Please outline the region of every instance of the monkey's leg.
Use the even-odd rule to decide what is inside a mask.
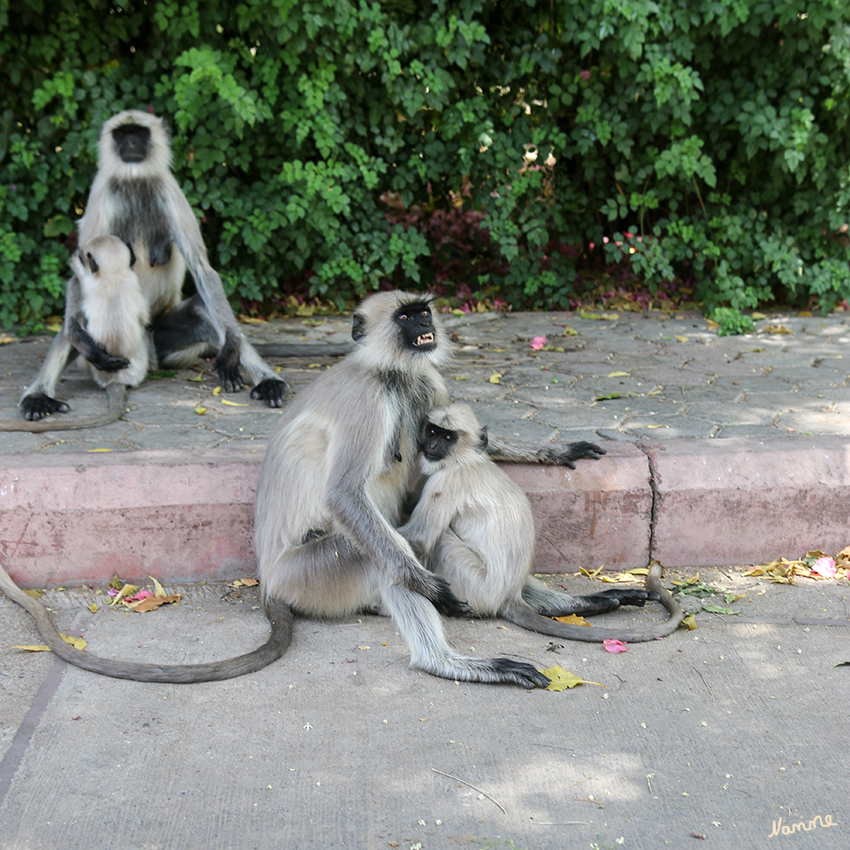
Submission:
[[[581,459],[598,459],[606,453],[604,449],[592,443],[583,441],[567,444],[553,444],[543,446],[518,442],[508,442],[494,437],[490,437],[487,451],[493,459],[506,461],[563,465],[575,470],[575,465],[573,461]]]
[[[265,400],[269,407],[281,407],[289,386],[279,378],[237,330],[228,329],[223,340],[200,295],[196,294],[156,319],[153,329],[153,336],[158,362],[165,367],[186,367],[202,356],[217,356],[215,364],[223,387],[229,392],[237,391],[245,386],[239,370],[240,365],[244,367],[250,381],[255,384],[251,393],[252,398]]]
[[[657,601],[659,598],[657,593],[638,588],[612,589],[589,595],[572,596],[565,593],[549,589],[545,584],[532,576],[528,576],[522,590],[522,598],[540,614],[551,617],[573,614],[586,614],[590,615],[608,612],[616,609],[622,605],[631,605],[641,607],[648,601]]]
[[[540,614],[538,607],[528,603],[533,599],[545,606],[545,600],[551,600],[551,594],[575,600],[580,600],[587,597],[571,597],[551,591],[543,586],[543,592],[538,587],[541,583],[534,579],[524,587],[523,596],[528,592],[529,601],[518,599],[508,601],[499,613],[502,617],[524,628],[555,637],[586,642],[600,642],[611,639],[635,642],[643,642],[656,639],[670,634],[677,629],[685,615],[683,610],[672,596],[660,583],[661,569],[657,563],[650,567],[646,582],[649,598],[658,599],[671,615],[666,621],[635,629],[624,626],[617,626],[605,628],[584,626],[558,622]]]
[[[411,652],[411,666],[440,677],[460,681],[515,684],[527,688],[546,687],[550,680],[531,665],[505,658],[478,659],[457,654],[446,641],[441,621],[435,608],[423,597],[397,585],[390,584],[381,576],[381,592],[384,612],[393,619]]]

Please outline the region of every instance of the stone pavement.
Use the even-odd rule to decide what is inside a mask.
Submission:
[[[668,566],[740,565],[799,555],[815,547],[833,553],[847,545],[850,476],[850,313],[811,317],[775,316],[758,322],[757,334],[720,338],[699,314],[611,314],[600,320],[564,313],[502,314],[483,314],[447,319],[458,349],[447,380],[454,398],[470,402],[494,435],[529,441],[555,442],[591,439],[609,450],[603,460],[579,462],[577,471],[520,465],[508,468],[533,501],[539,536],[535,569],[557,573],[582,567],[644,567],[653,556]],[[175,580],[227,578],[253,569],[251,526],[257,468],[279,413],[251,400],[247,393],[214,395],[217,381],[208,362],[132,390],[124,420],[102,428],[37,434],[0,432],[0,556],[14,577],[38,586],[154,574]],[[336,317],[243,325],[262,352],[284,342],[314,346],[309,356],[275,361],[297,392],[337,359],[315,353],[349,342],[350,319]],[[0,419],[16,419],[20,390],[32,380],[49,341],[40,338],[0,346]],[[86,416],[104,405],[104,393],[74,371],[63,382],[73,415]],[[546,336],[545,348],[533,350],[532,339]]]
[[[41,643],[27,614],[0,596],[0,847],[4,850],[292,849],[529,850],[706,847],[842,850],[848,846],[847,752],[850,748],[846,662],[850,660],[850,595],[845,581],[767,582],[733,567],[817,548],[833,553],[847,545],[850,472],[850,317],[773,317],[749,337],[718,338],[700,316],[629,315],[598,321],[565,314],[521,314],[450,320],[460,349],[449,372],[452,395],[471,402],[495,434],[529,440],[593,439],[609,449],[605,458],[569,469],[509,467],[533,500],[540,541],[536,560],[540,570],[644,566],[652,555],[666,564],[665,582],[698,576],[720,595],[682,598],[699,626],[613,655],[598,645],[560,643],[498,621],[446,620],[446,634],[459,651],[480,656],[507,655],[547,668],[559,664],[590,683],[559,693],[443,681],[408,669],[406,648],[391,621],[367,615],[336,624],[297,620],[293,644],[282,660],[255,674],[228,682],[175,686],[108,680],[12,645]],[[90,432],[0,433],[0,559],[25,586],[53,586],[43,598],[63,634],[84,635],[90,651],[117,658],[175,663],[217,659],[249,650],[268,634],[255,588],[233,588],[220,580],[252,576],[251,507],[259,459],[277,415],[242,395],[214,396],[215,377],[200,366],[132,391],[125,420]],[[183,600],[144,615],[106,607],[102,589],[115,571],[125,578],[155,576]],[[0,418],[14,418],[19,390],[30,381],[47,346],[40,340],[0,346]],[[332,319],[318,326],[289,321],[245,328],[258,344],[347,339],[348,321]],[[92,412],[103,399],[87,382],[72,376],[64,381],[75,416]],[[333,359],[312,355],[280,364],[297,391]],[[605,588],[598,579],[571,576],[548,579],[577,593]],[[629,622],[662,618],[660,605],[605,616]],[[708,613],[704,602],[733,608],[734,614]],[[529,347],[537,335],[562,352]],[[794,333],[767,334],[770,323]]]

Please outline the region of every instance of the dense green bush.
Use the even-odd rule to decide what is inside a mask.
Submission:
[[[850,30],[843,0],[806,3],[787,0],[433,0],[358,0],[190,0],[116,4],[101,0],[0,0],[0,323],[35,325],[42,315],[60,310],[69,251],[93,174],[98,125],[119,109],[149,105],[171,123],[177,176],[198,214],[210,253],[234,299],[250,302],[291,294],[343,303],[387,282],[503,297],[522,306],[569,306],[587,272],[626,262],[652,291],[673,278],[692,286],[707,311],[723,305],[736,311],[779,298],[828,308],[850,294],[846,226],[850,184],[847,119],[850,112]]]

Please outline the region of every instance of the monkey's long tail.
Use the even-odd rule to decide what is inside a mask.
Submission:
[[[249,653],[222,661],[187,665],[163,665],[110,660],[79,650],[65,642],[54,626],[43,604],[19,588],[0,563],[0,588],[6,596],[26,609],[32,616],[40,636],[54,653],[68,663],[86,670],[111,677],[146,682],[173,683],[190,683],[221,680],[241,676],[264,668],[283,655],[292,640],[294,616],[289,607],[272,599],[265,601],[265,611],[271,626],[271,633],[265,644]]]
[[[592,642],[596,643],[611,639],[633,642],[645,642],[669,635],[678,628],[684,617],[685,613],[673,596],[661,585],[661,565],[654,561],[650,566],[646,581],[646,589],[657,593],[660,601],[671,616],[663,623],[642,628],[600,628],[562,623],[540,614],[523,600],[518,600],[499,612],[507,620],[523,627],[546,635],[584,642]]]
[[[112,383],[107,386],[106,391],[108,403],[108,408],[106,412],[81,419],[64,419],[50,418],[34,421],[20,420],[16,421],[8,420],[0,420],[0,431],[13,431],[42,432],[68,430],[77,430],[101,426],[115,422],[123,415],[127,396],[126,385],[118,383]]]

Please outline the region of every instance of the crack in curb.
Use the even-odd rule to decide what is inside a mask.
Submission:
[[[647,460],[649,468],[649,478],[648,483],[651,494],[651,503],[649,529],[649,539],[648,543],[649,553],[649,562],[655,559],[657,518],[658,512],[660,508],[660,498],[657,479],[657,473],[652,455],[651,455],[648,447],[640,441],[636,441],[635,445],[644,455]]]

